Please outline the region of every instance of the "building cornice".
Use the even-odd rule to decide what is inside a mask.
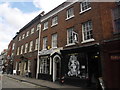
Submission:
[[[71,2],[64,2],[49,12],[45,14],[45,15],[41,17],[41,22],[43,22],[49,18],[55,15],[66,8],[77,2],[79,0],[75,0]]]

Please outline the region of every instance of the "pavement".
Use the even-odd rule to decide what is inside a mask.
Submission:
[[[9,75],[5,74],[4,75],[10,78],[12,78],[20,81],[29,83],[39,86],[45,87],[51,89],[57,90],[64,89],[70,89],[74,90],[72,89],[79,90],[90,90],[90,89],[76,86],[69,85],[65,84],[61,84],[57,82],[58,83],[54,82],[53,82],[45,80],[38,79],[25,77],[17,75],[13,75],[7,74]]]

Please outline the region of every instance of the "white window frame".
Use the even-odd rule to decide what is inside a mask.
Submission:
[[[85,12],[91,9],[91,2],[88,0],[83,0],[80,4],[80,14]],[[87,8],[83,10],[83,7],[87,7]],[[90,8],[89,6],[90,4]]]
[[[68,9],[67,10],[66,12],[67,16],[66,20],[73,18],[75,16],[74,13],[74,8],[72,7]]]
[[[58,16],[56,16],[52,18],[52,23],[51,27],[57,25],[58,23]]]
[[[43,26],[43,30],[49,29],[48,28],[48,21],[47,21],[45,22],[44,22]]]
[[[31,60],[28,60],[28,72],[31,72],[30,68],[31,66]]]
[[[35,50],[38,50],[38,46],[39,38],[37,38],[35,44]]]
[[[13,43],[12,48],[13,51],[15,48],[15,43]]]
[[[19,36],[19,41],[21,41],[21,36]]]
[[[29,48],[29,52],[32,52],[33,45],[33,41],[31,41],[30,44]]]
[[[44,37],[43,40],[43,50],[46,50],[47,48],[47,37]]]
[[[20,53],[20,47],[18,47],[17,50],[17,55],[21,54]]]
[[[42,58],[41,60],[40,69],[40,73],[45,74],[49,74],[49,70],[48,67],[47,69],[49,60],[46,58]]]
[[[25,34],[23,34],[22,37],[23,40],[25,38]]]
[[[58,33],[52,35],[52,45],[51,43],[52,48],[57,48],[57,36],[58,38],[57,34]]]
[[[67,45],[71,45],[75,44],[74,41],[73,30],[74,32],[74,27],[70,27],[72,28],[68,28],[67,31]],[[70,41],[69,37],[72,37],[71,41],[72,39],[72,43],[70,43]],[[72,36],[69,36],[69,33],[70,31]]]
[[[24,46],[22,44],[21,49],[21,53],[19,54],[23,54],[23,50]]]
[[[94,39],[93,39],[93,28],[92,28],[92,21],[87,21],[87,22],[85,22],[82,24],[82,40],[83,40],[81,43],[91,42],[91,41],[94,41]],[[88,33],[89,33],[89,36],[88,36]],[[89,39],[87,39],[89,37]],[[92,33],[91,32],[92,31]],[[92,34],[92,35],[91,35]]]
[[[25,46],[25,52],[23,53],[27,53],[28,47],[28,43],[26,43]]]
[[[30,36],[29,35],[29,31],[26,32],[26,37]]]
[[[34,28],[31,29],[31,34],[35,33],[34,32]]]
[[[40,30],[40,22],[37,26],[37,27],[36,31]]]

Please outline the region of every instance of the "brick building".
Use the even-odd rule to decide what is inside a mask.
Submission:
[[[84,81],[88,81],[92,79],[93,74],[94,74],[95,78],[99,79],[98,78],[105,74],[106,77],[103,77],[105,81],[107,80],[106,86],[108,87],[112,84],[108,84],[110,77],[108,80],[107,75],[109,75],[101,71],[106,71],[108,66],[107,65],[103,66],[105,62],[103,57],[104,55],[102,49],[103,44],[104,40],[108,40],[116,36],[115,34],[114,36],[114,22],[113,9],[120,6],[113,2],[86,2],[88,3],[82,2],[65,2],[60,5],[43,16],[41,18],[41,27],[40,40],[40,44],[39,59],[38,70],[37,68],[38,78],[40,78],[55,81],[56,81],[64,77],[65,78],[65,82],[70,82],[74,83]],[[116,26],[119,28],[119,18],[118,16],[118,21]],[[116,71],[116,75],[117,74],[119,74],[119,69],[117,69],[118,73]],[[120,83],[118,80],[116,87]],[[116,38],[120,37],[119,36],[118,33]],[[92,83],[96,83],[93,80]],[[117,75],[116,80],[119,76]],[[114,87],[114,85],[113,85],[110,87]],[[110,71],[109,74],[111,74]],[[118,64],[119,66],[119,61]]]
[[[31,21],[21,29],[20,30],[17,34],[16,40],[17,39],[16,45],[17,43],[16,48],[16,53],[14,65],[14,69],[16,70],[18,75],[22,75],[24,76],[26,75],[30,77],[36,77],[37,56],[38,44],[38,38],[40,22],[40,15],[37,16]]]
[[[24,75],[28,72],[28,76],[35,77],[35,76],[40,79],[44,79],[53,81],[54,82],[59,80],[63,78],[65,79],[65,82],[70,82],[80,84],[80,82],[86,84],[86,81],[90,81],[94,73],[94,79],[98,78],[103,76],[103,80],[105,81],[105,84],[108,88],[119,87],[119,78],[120,72],[119,68],[120,64],[119,59],[119,51],[120,53],[119,47],[120,41],[119,37],[120,23],[120,15],[119,13],[120,9],[118,4],[113,2],[65,2],[63,3],[46,14],[40,17],[40,15],[39,15],[30,22],[19,31],[15,39],[17,40],[16,43],[16,53],[14,63],[14,68],[17,72],[17,74]],[[113,61],[109,61],[111,56],[112,60],[116,54],[117,56],[117,62],[116,60],[113,66]],[[110,66],[115,73],[115,75],[110,72],[109,68]],[[114,46],[113,50],[111,44],[117,44],[117,46],[114,45]],[[116,52],[116,53],[111,55],[110,51]],[[91,83],[96,83],[93,79]],[[37,55],[39,55],[39,57],[37,60]],[[118,10],[114,9],[118,7]],[[37,52],[38,48],[39,50],[38,54]],[[114,83],[111,81],[115,81]],[[111,75],[108,77],[106,76]]]

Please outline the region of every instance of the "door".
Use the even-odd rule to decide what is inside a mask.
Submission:
[[[57,81],[60,77],[60,68],[61,64],[60,66],[61,59],[59,55],[55,55],[53,58],[53,82]]]

